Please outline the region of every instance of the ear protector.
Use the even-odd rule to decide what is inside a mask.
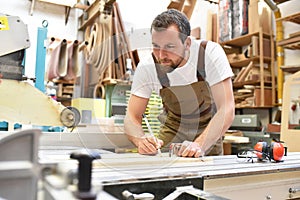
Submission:
[[[287,155],[287,148],[283,146],[282,142],[277,141],[273,142],[269,145],[267,142],[263,141],[262,142],[258,142],[254,147],[254,149],[259,160],[265,160],[263,159],[273,160],[277,162],[278,162],[282,161],[282,157]]]

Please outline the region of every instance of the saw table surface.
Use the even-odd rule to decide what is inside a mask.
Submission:
[[[235,155],[213,156],[209,156],[202,158],[169,157],[169,153],[162,153],[162,156],[156,155],[152,156],[146,155],[141,155],[137,153],[113,153],[109,151],[93,149],[92,151],[98,151],[102,159],[94,160],[93,165],[93,176],[98,179],[104,181],[109,181],[133,178],[147,178],[157,176],[163,177],[168,176],[207,176],[211,179],[215,177],[225,177],[245,175],[256,174],[262,174],[293,170],[300,171],[300,152],[291,152],[286,156],[283,157],[283,162],[259,161],[255,158],[253,158],[253,164],[249,159],[243,158],[239,158]],[[46,150],[42,148],[39,152],[39,158],[41,163],[65,163],[71,166],[77,167],[77,161],[69,159],[71,152],[82,151],[82,152],[91,150],[73,147],[55,147],[49,148],[48,146]]]
[[[114,153],[110,151],[97,149],[86,149],[74,147],[40,147],[39,158],[41,164],[59,163],[60,168],[77,169],[78,161],[69,159],[72,152],[96,151],[101,154],[101,159],[93,160],[92,177],[92,185],[102,185],[105,190],[111,192],[117,191],[119,193],[125,189],[129,189],[138,188],[140,184],[144,192],[146,188],[154,187],[151,191],[164,190],[167,184],[183,185],[190,184],[198,188],[219,196],[231,199],[240,199],[241,195],[249,196],[242,199],[261,199],[271,194],[277,198],[274,199],[289,199],[289,189],[293,187],[300,188],[300,152],[290,152],[283,158],[283,162],[260,161],[253,157],[253,162],[247,158],[239,158],[235,155],[215,156],[200,158],[169,157],[169,153],[162,153],[162,156],[157,155],[153,156],[141,155],[137,153]],[[155,186],[160,183],[162,186]],[[121,189],[116,186],[117,184]]]

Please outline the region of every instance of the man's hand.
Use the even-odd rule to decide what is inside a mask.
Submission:
[[[163,141],[152,136],[145,136],[140,138],[139,137],[138,146],[138,153],[145,155],[153,155],[157,154],[157,150],[163,145]]]
[[[198,143],[189,141],[184,141],[182,144],[177,156],[186,157],[196,157],[196,158],[204,156],[204,152],[202,152],[200,145]]]

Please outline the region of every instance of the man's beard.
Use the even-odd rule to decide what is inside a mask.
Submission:
[[[158,64],[161,70],[162,71],[166,73],[169,73],[176,69],[181,63],[183,61],[184,57],[182,57],[179,62],[178,61],[176,65],[172,60],[170,60],[171,64],[167,66],[165,65],[160,64],[166,62],[163,60],[159,60],[157,64]]]

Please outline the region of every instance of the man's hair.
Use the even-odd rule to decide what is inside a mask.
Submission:
[[[190,34],[191,30],[190,24],[188,19],[185,14],[175,9],[170,9],[166,11],[165,11],[160,14],[153,20],[150,31],[152,32],[152,28],[153,29],[156,31],[162,31],[166,29],[170,26],[172,25],[176,25],[178,29],[180,34],[179,36],[182,42],[183,43]]]

